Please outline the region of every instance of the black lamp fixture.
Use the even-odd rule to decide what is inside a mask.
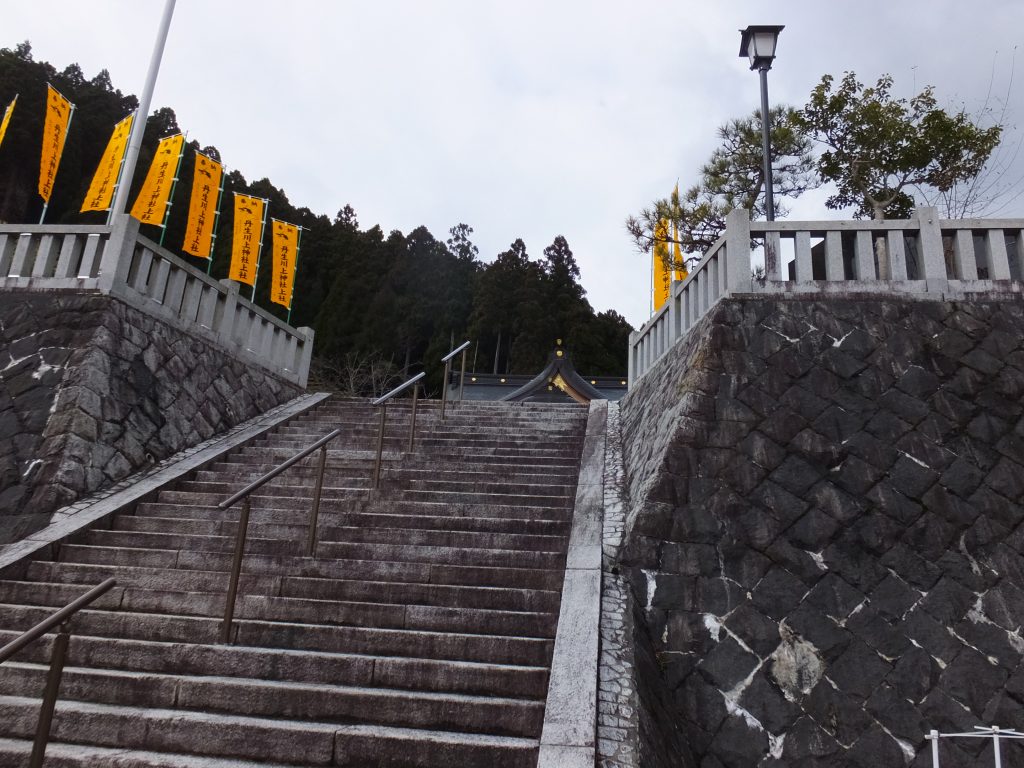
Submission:
[[[750,61],[750,70],[759,70],[761,89],[762,140],[763,147],[765,188],[765,207],[767,221],[774,221],[775,217],[769,131],[770,117],[768,102],[767,74],[775,57],[778,37],[784,26],[778,25],[752,25],[741,31],[740,57],[748,57]]]

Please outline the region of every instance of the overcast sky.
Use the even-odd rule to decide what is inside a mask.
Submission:
[[[626,216],[669,192],[677,180],[685,188],[715,145],[716,126],[759,105],[758,77],[738,55],[739,29],[750,24],[785,24],[769,83],[771,102],[802,105],[822,74],[855,70],[864,82],[890,72],[901,95],[935,84],[941,102],[980,107],[994,75],[996,96],[1006,96],[1016,47],[1024,32],[1023,0],[974,0],[751,1],[471,0],[277,0],[178,0],[152,105],[172,107],[189,138],[219,148],[226,165],[252,180],[268,176],[297,205],[332,216],[348,202],[356,209],[361,226],[409,231],[422,223],[440,240],[459,221],[472,225],[481,257],[488,261],[520,236],[535,260],[559,233],[566,237],[579,263],[588,297],[597,310],[614,308],[637,327],[649,317],[650,259],[635,252],[622,224]],[[35,57],[61,68],[76,61],[89,78],[105,67],[120,90],[140,95],[164,0],[4,0],[0,48],[31,40]],[[1024,122],[1024,62],[1018,62],[1006,122],[1015,126]],[[794,204],[791,219],[842,217],[823,208],[823,191]],[[1016,203],[1001,215],[1024,215],[1024,206]]]

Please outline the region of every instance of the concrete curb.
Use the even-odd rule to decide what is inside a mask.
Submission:
[[[129,477],[119,482],[113,492],[104,492],[100,498],[84,499],[54,513],[55,522],[19,541],[0,548],[0,577],[9,578],[16,575],[16,569],[41,551],[55,546],[77,533],[118,512],[132,508],[139,503],[153,497],[161,490],[189,473],[203,468],[244,443],[263,434],[298,415],[318,405],[330,397],[330,393],[314,393],[299,396],[234,428],[228,434],[213,438],[200,446],[185,450],[159,463],[156,467]]]
[[[583,448],[558,622],[537,768],[593,768],[595,763],[598,677],[604,471],[608,406],[607,400],[591,401]]]

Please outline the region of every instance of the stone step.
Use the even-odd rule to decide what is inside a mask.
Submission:
[[[368,724],[532,737],[540,737],[544,702],[513,698],[339,685],[324,682],[306,683],[223,676],[194,676],[93,669],[65,666],[60,687],[63,700],[135,707],[271,718],[281,720]],[[48,666],[10,661],[0,666],[0,696],[16,696],[23,691],[43,689]]]
[[[563,576],[562,570],[529,568],[520,563],[513,567],[455,565],[443,563],[380,561],[359,558],[341,559],[286,557],[246,554],[243,560],[243,574],[283,575],[322,578],[368,579],[454,585],[533,588],[560,590]],[[232,554],[207,552],[196,553],[187,551],[114,548],[77,544],[64,544],[59,551],[61,564],[89,564],[106,567],[115,578],[117,569],[124,566],[187,571],[219,571],[226,574],[230,568]]]
[[[558,610],[559,596],[556,590],[523,589],[511,587],[472,586],[294,576],[271,576],[242,573],[239,584],[239,594],[248,594],[363,602],[372,601],[413,605],[460,606],[501,610],[553,613]],[[131,587],[160,591],[202,592],[221,594],[226,593],[227,579],[225,572],[211,571],[192,571],[122,567],[117,569],[118,589]],[[26,578],[35,582],[95,585],[109,574],[109,568],[94,565],[37,561],[28,566]]]
[[[399,542],[407,544],[525,550],[555,552],[564,550],[566,543],[563,536],[468,530],[429,529],[413,527],[361,525],[353,526],[338,525],[322,516],[318,522],[317,537],[322,541],[381,543]],[[188,520],[147,516],[119,515],[112,520],[112,528],[118,531],[148,533],[187,534],[227,538],[233,541],[237,531],[237,523],[228,521]],[[290,524],[255,523],[250,520],[247,536],[255,539],[279,540],[305,542],[309,531],[308,523]]]
[[[314,624],[416,630],[466,632],[484,635],[502,635],[517,634],[524,637],[553,637],[556,616],[549,612],[518,611],[448,606],[389,603],[374,595],[364,601],[339,600],[326,597],[272,596],[248,593],[236,597],[235,616],[240,619],[295,622]],[[130,587],[116,587],[95,604],[96,609],[189,616],[222,617],[224,612],[224,591],[215,593]],[[0,603],[61,607],[87,591],[87,587],[74,584],[2,581],[0,585]]]
[[[510,665],[545,666],[549,663],[552,641],[544,638],[425,631],[248,620],[237,620],[234,625],[233,641],[237,645],[429,659],[444,659]],[[168,642],[213,644],[220,640],[221,619],[83,609],[77,613],[72,627],[75,635],[82,635]],[[0,615],[5,615],[5,628],[24,631],[53,613],[53,609],[0,603]]]
[[[216,675],[311,683],[321,682],[366,687],[402,688],[512,697],[542,700],[546,694],[548,673],[544,667],[493,664],[447,660],[405,658],[296,650],[165,642],[75,635],[69,647],[68,666],[74,666],[175,674]],[[17,658],[21,662],[49,663],[54,635],[47,635],[18,653]],[[0,644],[14,640],[18,633],[0,629]]]
[[[271,763],[223,758],[129,749],[65,743],[50,741],[46,751],[45,765],[49,768],[83,768],[101,766],[109,766],[115,768],[255,768],[292,768],[284,763]],[[28,738],[21,740],[0,737],[0,768],[22,768],[29,763],[33,742]]]
[[[308,766],[379,766],[383,768],[462,766],[469,768],[497,765],[526,768],[536,762],[537,740],[353,724],[342,727],[326,723],[312,723],[175,710],[144,709],[61,700],[56,709],[52,733],[55,741],[73,741],[90,745],[211,756],[225,756],[238,759]],[[37,699],[5,696],[0,697],[0,720],[8,737],[29,738],[34,729],[39,704]]]
[[[371,541],[357,542],[320,540],[317,549],[318,558],[349,559],[358,557],[374,560],[408,562],[557,569],[564,565],[564,554],[559,551],[526,550],[481,546],[473,547],[463,544],[443,544],[417,543],[415,534],[432,532],[409,531],[411,541],[407,544],[397,535],[389,541]],[[201,553],[232,553],[235,545],[233,537],[141,532],[94,529],[85,534],[82,542],[86,545],[137,551],[143,550],[174,551],[191,556]],[[306,550],[306,537],[295,540],[262,539],[248,536],[245,552],[261,555],[302,557]],[[365,536],[372,540],[373,533],[366,531]]]
[[[529,494],[460,492],[429,489],[398,489],[388,490],[388,498],[401,501],[420,501],[453,504],[457,503],[484,504],[492,503],[506,505],[528,504],[535,506],[566,510],[571,510],[575,496],[554,496],[540,497]]]
[[[372,493],[365,491],[352,491],[342,495],[328,495],[326,489],[322,496],[322,506],[351,509],[362,509],[383,504],[389,509],[404,508],[425,504],[452,509],[495,509],[497,514],[505,514],[506,509],[518,510],[509,516],[556,518],[567,516],[571,511],[570,500],[549,497],[539,498],[506,494],[464,494],[429,491],[392,490],[382,489]],[[312,489],[304,496],[277,496],[266,493],[261,489],[250,496],[251,509],[302,510],[308,515],[312,507]],[[215,507],[228,498],[228,494],[200,492],[193,490],[161,490],[156,498],[161,503],[208,507]],[[240,502],[233,507],[240,510]]]
[[[446,507],[436,504],[410,503],[402,506],[383,504],[370,505],[355,503],[339,508],[332,504],[322,503],[320,511],[320,524],[349,525],[362,525],[370,527],[426,528],[440,530],[472,530],[549,535],[568,535],[569,525],[566,515],[557,513],[553,516],[541,517],[538,513],[552,510],[536,510],[537,516],[525,517],[512,517],[508,508],[504,510],[481,505],[470,509]],[[139,518],[154,517],[182,519],[225,526],[220,531],[232,536],[239,516],[239,510],[145,501],[136,508],[135,516]],[[272,510],[253,507],[250,513],[250,525],[289,525],[306,531],[310,517],[310,509]],[[529,509],[518,508],[513,511],[530,513]]]
[[[476,478],[462,480],[434,479],[421,476],[408,476],[402,475],[394,479],[387,490],[418,490],[451,493],[462,492],[476,494],[531,496],[542,498],[574,498],[576,491],[576,483],[537,483],[507,480],[499,475],[493,476],[489,480]]]
[[[387,483],[400,478],[431,478],[441,480],[486,480],[498,477],[508,481],[519,481],[531,483],[545,482],[576,484],[577,469],[569,466],[550,466],[544,463],[526,465],[520,462],[500,466],[492,465],[482,466],[476,462],[410,461],[382,467],[382,481]],[[239,483],[251,481],[278,468],[279,462],[258,460],[254,457],[249,460],[233,459],[217,462],[194,473],[191,479],[199,481],[222,481],[227,478]],[[371,477],[373,462],[329,458],[325,465],[324,476],[334,481],[337,477]],[[319,473],[317,462],[294,465],[286,471],[289,476],[311,482]]]

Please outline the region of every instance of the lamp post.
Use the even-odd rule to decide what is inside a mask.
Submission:
[[[751,70],[757,69],[760,74],[763,160],[764,164],[766,219],[770,221],[775,221],[775,215],[770,147],[770,116],[768,103],[767,74],[774,60],[778,37],[784,26],[776,26],[754,25],[740,31],[741,37],[740,57],[749,57]]]

